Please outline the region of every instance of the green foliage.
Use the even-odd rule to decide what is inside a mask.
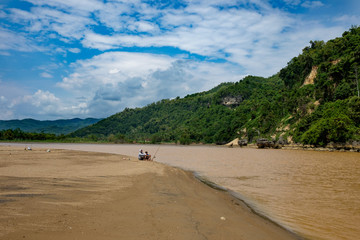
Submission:
[[[310,47],[305,47],[301,55],[292,59],[287,66],[280,71],[280,76],[284,81],[285,85],[289,88],[296,86],[301,86],[307,76],[310,72],[313,66],[319,66],[321,76],[317,80],[319,90],[323,89],[324,81],[331,79],[331,82],[338,83],[345,79],[353,83],[354,75],[354,63],[360,65],[360,27],[352,27],[349,31],[344,33],[342,37],[331,40],[326,43],[322,41],[310,41]],[[332,89],[324,89],[326,92]]]
[[[360,98],[355,97],[344,100],[338,100],[334,102],[329,102],[320,107],[311,115],[306,118],[302,118],[295,133],[295,137],[301,142],[306,144],[321,145],[325,145],[331,142],[337,142],[344,143],[351,139],[356,139],[358,136],[360,128],[359,120],[360,112]]]
[[[65,136],[61,135],[58,138],[55,134],[43,133],[28,133],[23,131],[18,128],[13,130],[14,129],[1,130],[0,133],[0,140],[11,140],[9,141],[18,140],[52,140],[61,139]]]
[[[303,134],[301,138],[301,142],[308,144],[319,145],[324,146],[331,142],[338,142],[342,143],[346,142],[350,138],[351,138],[355,131],[352,127],[351,120],[348,116],[344,115],[339,115],[339,116],[328,118],[320,119],[313,124],[308,131]]]
[[[334,97],[336,100],[340,100],[345,99],[353,95],[353,90],[351,88],[350,84],[345,81],[343,81],[335,90],[334,95]]]
[[[42,133],[42,132],[47,133],[51,133],[59,135],[62,134],[67,134],[72,132],[76,130],[95,123],[99,121],[100,119],[89,118],[85,119],[74,118],[74,119],[63,120],[47,121],[41,121],[32,119],[14,120],[0,120],[0,130],[13,129],[13,130],[18,128],[25,132]]]

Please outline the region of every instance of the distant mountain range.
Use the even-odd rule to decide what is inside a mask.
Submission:
[[[47,133],[51,133],[59,135],[62,134],[68,134],[79,129],[96,123],[102,119],[88,118],[84,119],[76,118],[73,119],[67,119],[55,120],[51,121],[49,120],[43,121],[31,119],[15,120],[0,120],[0,130],[15,129],[20,129],[25,132],[40,133],[42,132]]]

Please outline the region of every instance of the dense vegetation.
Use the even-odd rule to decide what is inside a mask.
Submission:
[[[127,109],[95,124],[76,131],[70,135],[74,137],[86,137],[94,139],[121,139],[125,141],[178,142],[183,144],[194,143],[224,143],[236,137],[245,138],[251,141],[261,137],[277,139],[281,138],[290,141],[306,144],[325,145],[331,142],[342,143],[353,140],[360,140],[359,134],[360,124],[360,101],[357,80],[357,70],[360,65],[360,27],[352,27],[349,31],[345,32],[342,37],[331,40],[326,43],[322,41],[311,41],[309,46],[304,48],[301,55],[293,58],[278,74],[268,78],[249,76],[235,83],[224,83],[209,91],[190,95],[183,98],[165,99],[142,108]]]
[[[357,74],[360,64],[360,27],[352,27],[349,31],[345,32],[341,38],[337,38],[326,43],[322,41],[310,42],[311,46],[304,49],[302,54],[291,60],[287,67],[281,70],[279,75],[289,90],[289,110],[297,124],[292,124],[293,131],[289,132],[293,135],[295,141],[307,144],[322,145],[332,142],[345,142],[351,140],[359,140],[360,114],[359,84]],[[313,84],[303,86],[304,80],[312,70],[316,72],[316,77]]]
[[[99,121],[100,119],[89,118],[85,119],[74,118],[74,119],[59,120],[49,121],[41,121],[32,119],[16,120],[0,120],[0,130],[5,130],[10,129],[14,130],[16,129],[20,129],[25,132],[38,133],[50,133],[58,135],[71,133],[76,130],[90,125],[95,123]]]
[[[12,141],[31,140],[41,141],[44,140],[58,140],[63,139],[66,137],[64,135],[56,136],[55,134],[45,133],[31,133],[25,132],[17,128],[18,129],[14,129],[0,130],[0,140]]]

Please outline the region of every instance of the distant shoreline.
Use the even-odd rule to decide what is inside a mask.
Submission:
[[[169,145],[170,146],[208,146],[228,148],[243,148],[266,149],[291,150],[317,151],[338,152],[356,152],[360,153],[360,143],[355,145],[345,144],[334,144],[334,146],[318,147],[310,145],[296,144],[285,144],[278,148],[258,148],[255,143],[247,144],[247,146],[241,146],[237,145],[231,146],[212,144],[193,143],[188,145],[179,144],[175,143],[126,143],[102,142],[69,142],[63,141],[65,142],[57,141],[30,141],[26,140],[22,141],[16,141],[0,140],[0,145],[9,144],[69,144],[97,144],[110,145],[114,144],[125,145],[161,145],[165,146]]]
[[[325,147],[317,147],[309,145],[295,144],[285,144],[278,148],[269,148],[271,147],[265,148],[258,148],[256,144],[255,143],[251,143],[246,146],[230,146],[220,145],[222,146],[232,148],[246,148],[265,149],[269,149],[290,150],[295,150],[314,151],[318,151],[339,152],[360,152],[360,144],[356,145],[342,145],[344,144],[333,146],[334,147],[329,146]]]

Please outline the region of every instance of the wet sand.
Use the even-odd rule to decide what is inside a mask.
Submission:
[[[143,162],[131,157],[120,155],[79,151],[61,150],[52,150],[48,152],[44,149],[37,148],[31,151],[25,151],[23,147],[7,146],[0,146],[0,239],[170,239],[295,239],[294,235],[255,214],[238,200],[224,192],[213,189],[196,180],[191,173],[154,162]]]

